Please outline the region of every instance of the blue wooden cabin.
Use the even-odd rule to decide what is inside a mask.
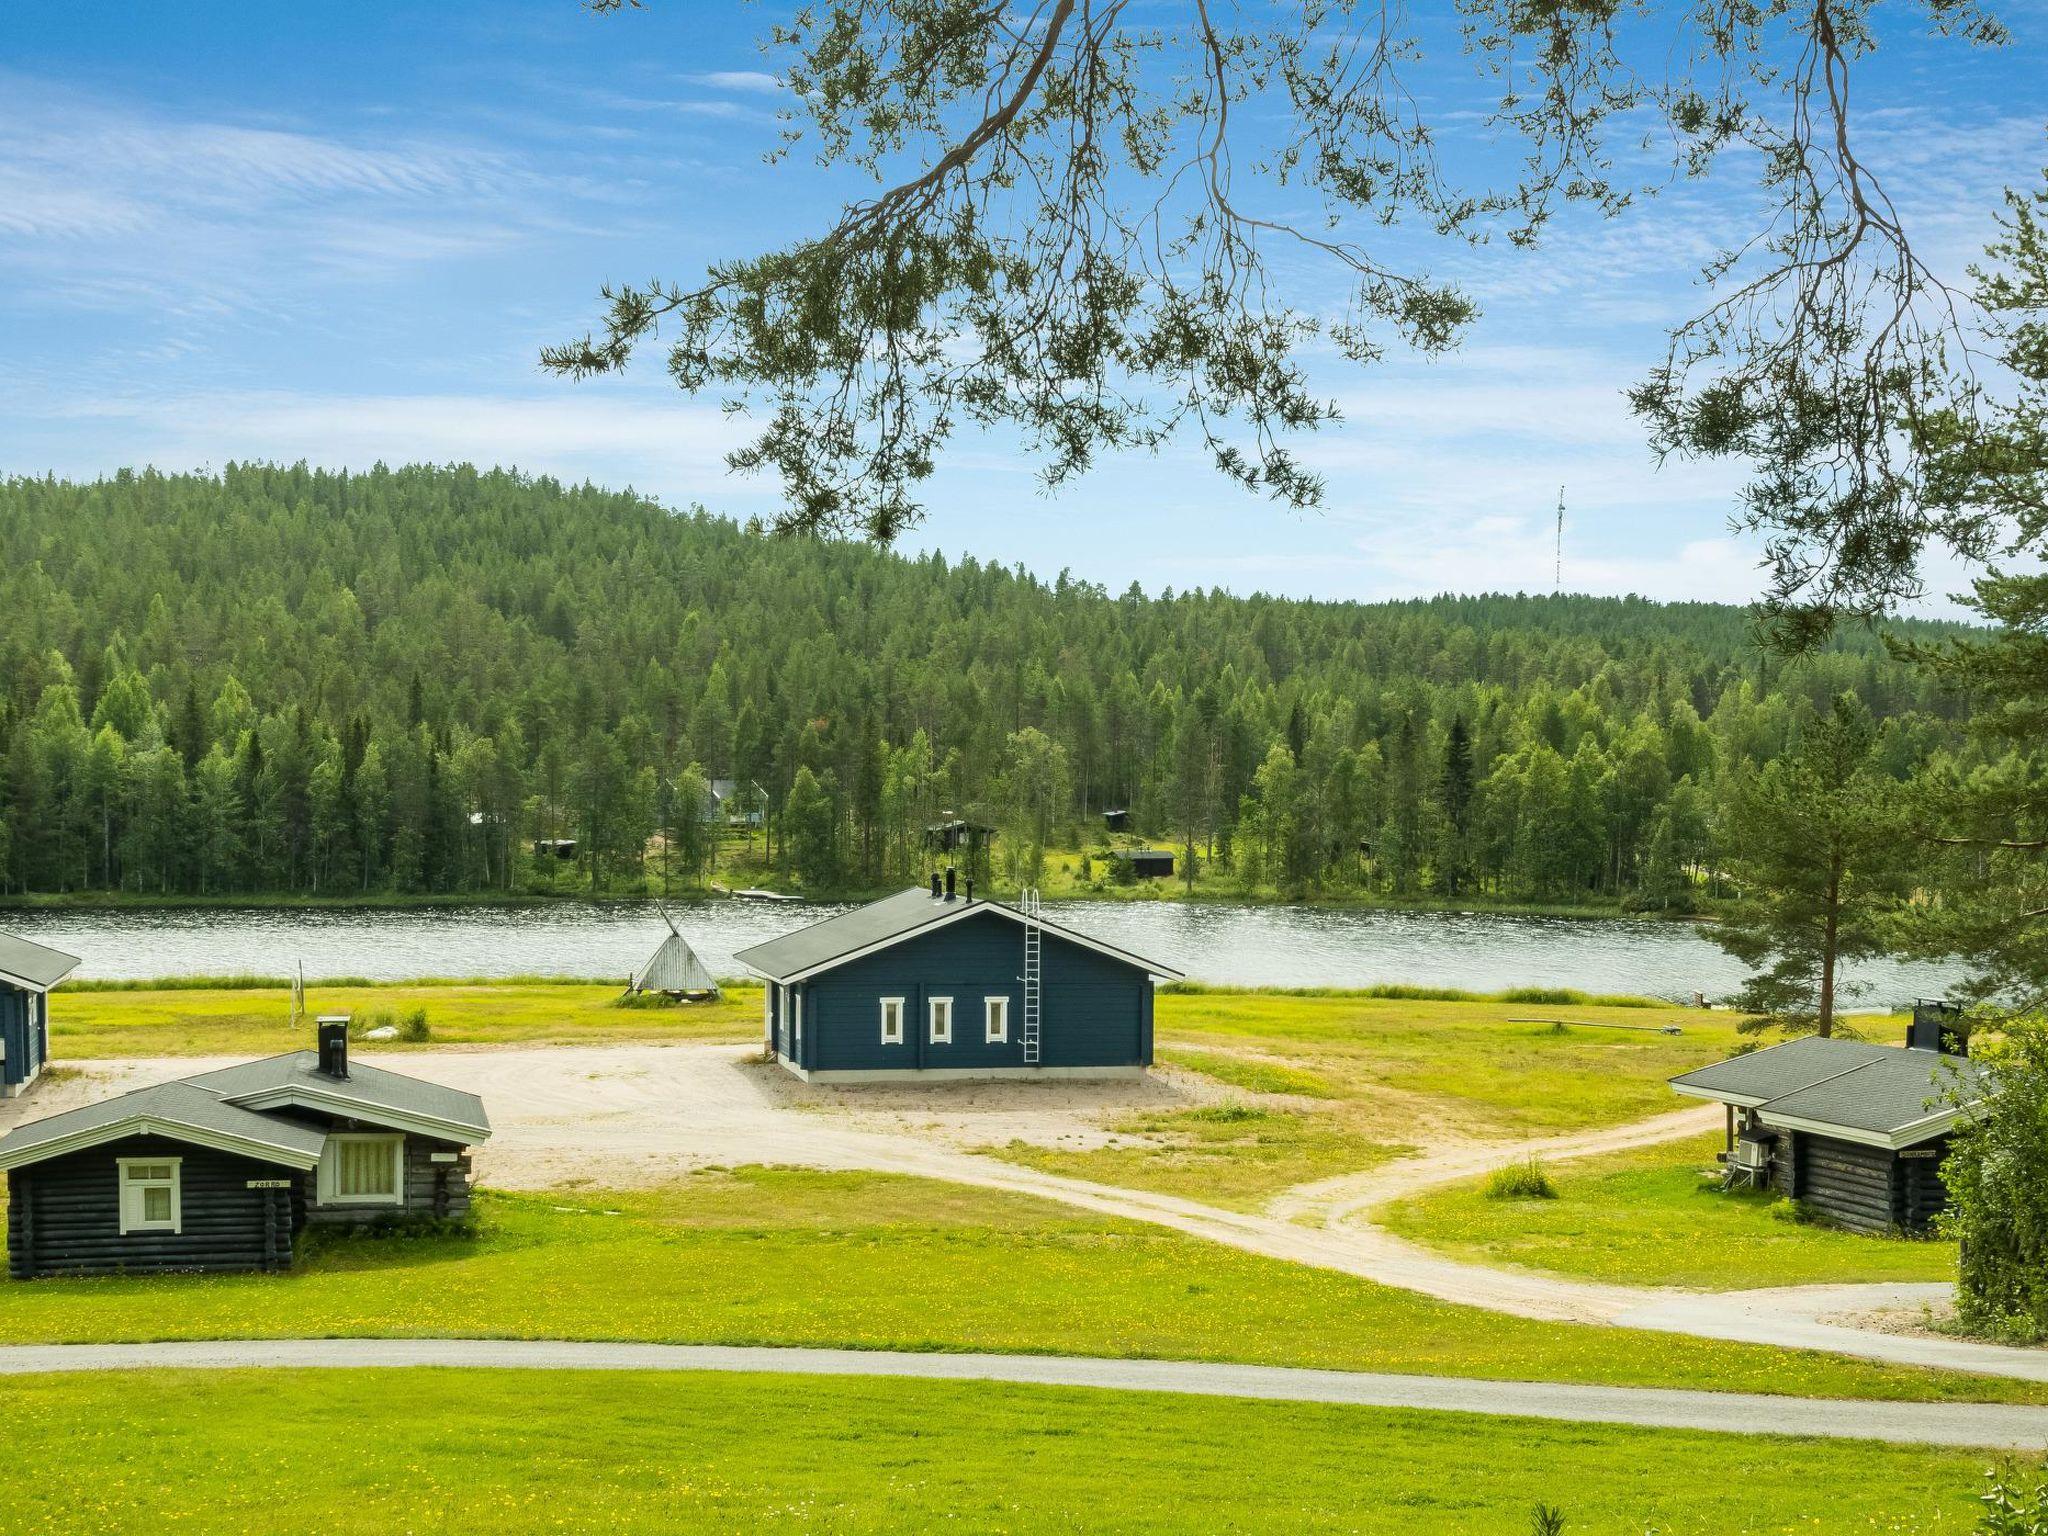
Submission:
[[[0,1099],[19,1095],[37,1079],[48,1059],[48,995],[81,963],[77,957],[12,935],[0,934]]]
[[[1136,1076],[1153,1062],[1153,983],[1181,973],[1005,903],[958,896],[935,876],[931,891],[916,887],[742,952],[734,958],[766,982],[765,1045],[784,1066],[809,1081],[844,1082],[958,1078]]]

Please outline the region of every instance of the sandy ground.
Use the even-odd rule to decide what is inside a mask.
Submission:
[[[1107,1135],[1103,1122],[1133,1110],[1191,1103],[1198,1080],[1166,1072],[1138,1082],[926,1085],[853,1090],[811,1087],[733,1045],[685,1044],[443,1050],[387,1055],[381,1064],[481,1094],[490,1110],[495,1135],[477,1154],[479,1179],[504,1188],[658,1183],[693,1167],[760,1163],[897,1172],[1031,1195],[1111,1216],[1162,1226],[1274,1258],[1323,1267],[1450,1301],[1531,1318],[1604,1324],[1830,1351],[1901,1363],[2048,1380],[2048,1354],[1856,1324],[1876,1313],[1895,1319],[1941,1301],[1945,1286],[1841,1286],[1715,1294],[1605,1284],[1450,1260],[1371,1224],[1372,1206],[1476,1174],[1532,1152],[1556,1161],[1691,1136],[1719,1121],[1716,1107],[1692,1108],[1635,1124],[1522,1142],[1455,1142],[1355,1175],[1288,1190],[1266,1214],[1232,1212],[1182,1198],[1061,1177],[976,1153],[1019,1136],[1049,1144],[1090,1144]],[[0,1109],[0,1129],[129,1088],[223,1064],[193,1057],[89,1064]]]
[[[743,1046],[691,1044],[452,1049],[384,1055],[357,1045],[354,1059],[475,1092],[486,1101],[495,1133],[476,1153],[479,1180],[509,1189],[591,1184],[619,1187],[659,1183],[699,1166],[767,1162],[827,1168],[906,1167],[935,1153],[962,1152],[1019,1141],[1082,1149],[1118,1143],[1110,1124],[1135,1111],[1176,1109],[1230,1095],[1197,1074],[1162,1071],[1138,1080],[1055,1080],[1031,1084],[971,1082],[843,1087],[807,1084]],[[23,1099],[0,1104],[0,1129],[173,1077],[189,1076],[240,1059],[188,1057],[86,1062]]]

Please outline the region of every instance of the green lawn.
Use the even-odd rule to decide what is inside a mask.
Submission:
[[[751,1169],[700,1175],[667,1190],[479,1197],[484,1236],[467,1239],[350,1239],[317,1249],[292,1276],[223,1276],[0,1282],[0,1343],[320,1335],[541,1337],[1097,1354],[1860,1397],[2048,1401],[2048,1387],[1652,1333],[1530,1321],[1450,1305],[1339,1274],[1264,1258],[1148,1226],[1092,1217],[1034,1199],[899,1176]]]
[[[1606,1281],[1712,1289],[1741,1289],[1781,1285],[1954,1279],[1955,1251],[1952,1243],[1861,1235],[1783,1219],[1784,1205],[1768,1194],[1724,1193],[1699,1178],[1723,1143],[1718,1134],[1601,1158],[1555,1163],[1547,1170],[1559,1194],[1555,1200],[1492,1200],[1483,1194],[1483,1181],[1454,1187],[1384,1208],[1374,1218],[1399,1233],[1469,1259],[1521,1265]]]
[[[999,1157],[1048,1172],[1180,1196],[1230,1208],[1259,1211],[1281,1190],[1329,1177],[1364,1170],[1410,1149],[1377,1141],[1360,1127],[1357,1116],[1340,1110],[1297,1110],[1244,1103],[1135,1114],[1112,1123],[1119,1144],[1087,1149],[1064,1149],[1016,1141],[992,1151]]]
[[[307,1011],[349,1013],[364,1018],[386,1011],[401,1016],[423,1007],[432,1037],[425,1047],[454,1043],[549,1044],[623,1040],[746,1039],[760,1036],[761,994],[758,987],[729,987],[717,1002],[658,1007],[621,1007],[621,985],[536,981],[511,983],[409,983],[356,987],[309,986]],[[264,1055],[307,1046],[311,1040],[308,1027],[292,1028],[288,990],[260,988],[59,991],[51,1000],[52,1057],[57,1061],[152,1055]],[[397,1041],[379,1041],[380,1052],[416,1048]]]
[[[1986,1456],[1964,1452],[1848,1442],[1773,1440],[1414,1412],[966,1383],[696,1374],[393,1370],[348,1372],[154,1372],[22,1378],[5,1386],[9,1455],[34,1474],[11,1479],[0,1528],[12,1532],[400,1532],[675,1531],[1370,1532],[1377,1536],[1522,1536],[1538,1499],[1564,1507],[1572,1535],[1732,1536],[1793,1531],[1968,1532]]]
[[[1378,996],[1367,993],[1232,992],[1204,990],[1162,992],[1155,1007],[1160,1062],[1209,1079],[1252,1114],[1232,1121],[1206,1109],[1137,1113],[1113,1124],[1117,1144],[1079,1149],[1012,1144],[997,1155],[1052,1172],[1256,1210],[1291,1186],[1367,1169],[1436,1133],[1507,1137],[1555,1134],[1637,1119],[1685,1107],[1666,1085],[1668,1077],[1730,1054],[1738,1040],[1735,1015],[1677,1008]]]
[[[1385,1141],[1400,1142],[1419,1108],[1472,1132],[1494,1136],[1541,1135],[1617,1123],[1683,1107],[1667,1087],[1668,1077],[1729,1055],[1739,1039],[1735,1015],[1670,1007],[1630,1008],[1475,1000],[1443,1001],[1349,995],[1203,991],[1160,995],[1156,1022],[1163,1050],[1223,1054],[1311,1073],[1325,1097],[1353,1103],[1377,1122],[1372,1128]],[[1682,1030],[1676,1037],[1656,1032],[1669,1024]]]

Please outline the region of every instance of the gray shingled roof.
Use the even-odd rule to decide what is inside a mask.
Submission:
[[[63,1153],[77,1137],[88,1138],[133,1122],[144,1121],[176,1140],[179,1129],[226,1137],[278,1150],[288,1165],[309,1167],[318,1161],[326,1136],[321,1129],[243,1109],[184,1080],[149,1087],[21,1125],[0,1138],[0,1168],[11,1168]]]
[[[1746,1105],[1759,1104],[1811,1086],[1881,1058],[1896,1055],[1896,1050],[1862,1041],[1831,1037],[1807,1036],[1736,1057],[1674,1077],[1671,1086],[1694,1094]]]
[[[7,933],[0,933],[0,974],[19,978],[40,990],[46,990],[62,981],[81,963],[78,958],[61,951]]]
[[[448,1122],[477,1133],[479,1140],[489,1135],[489,1121],[481,1099],[473,1094],[351,1060],[347,1079],[339,1079],[320,1070],[317,1051],[299,1051],[224,1068],[185,1080],[231,1101],[244,1101],[277,1091],[304,1091],[354,1100],[370,1111],[361,1118],[374,1119],[376,1109]]]
[[[1882,1051],[1879,1058],[1815,1085],[1771,1100],[1757,1111],[1766,1123],[1797,1120],[1892,1137],[1955,1107],[1957,1094],[1967,1101],[1981,1096],[1988,1088],[1990,1074],[1982,1064],[1963,1058],[1912,1049]]]
[[[988,910],[1018,918],[1016,909],[995,901],[934,900],[926,888],[914,887],[737,953],[734,960],[754,972],[778,981],[819,968],[863,950],[907,936],[943,919],[958,917],[965,909]],[[1103,951],[1159,976],[1178,977],[1179,972],[1052,922],[1041,922],[1045,931]]]
[[[933,900],[926,889],[916,887],[824,920],[734,954],[735,961],[774,979],[810,969],[838,957],[914,931],[958,909],[959,904]]]

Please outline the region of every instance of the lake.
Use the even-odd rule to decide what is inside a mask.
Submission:
[[[1720,999],[1740,985],[1743,970],[1691,923],[1579,920],[1490,913],[1403,912],[1191,903],[1079,901],[1047,904],[1048,918],[1184,971],[1194,980],[1233,985],[1342,987],[1404,982],[1485,991],[1538,983],[1690,1000],[1695,990]],[[283,975],[302,962],[306,976],[355,975],[394,980],[425,976],[548,974],[622,980],[651,954],[666,931],[652,903],[622,902],[417,909],[145,909],[0,912],[0,927],[84,957],[82,977],[120,978],[237,973]],[[737,974],[732,953],[838,911],[844,906],[724,901],[671,905],[687,938],[715,975]],[[1857,968],[1851,980],[1868,985],[1865,1001],[1885,1004],[1944,992],[1960,972],[1945,966],[1880,963]]]

